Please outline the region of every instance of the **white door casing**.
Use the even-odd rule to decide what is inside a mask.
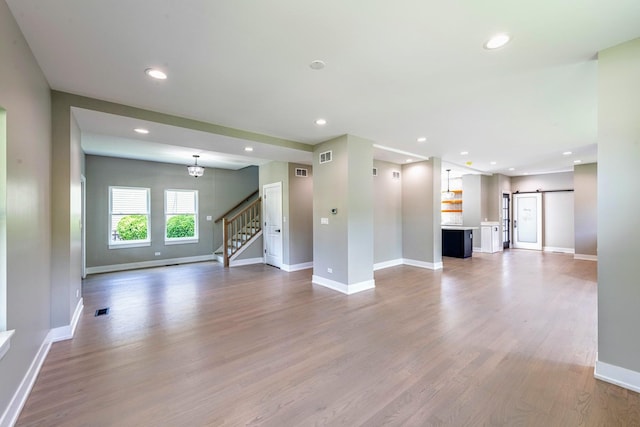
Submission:
[[[263,222],[264,230],[263,234],[264,238],[264,245],[265,263],[276,267],[281,268],[282,264],[283,251],[282,214],[282,182],[268,184],[263,186],[263,209],[264,217]]]
[[[513,194],[514,205],[513,214],[513,247],[524,249],[542,250],[542,193],[531,193],[529,194]]]

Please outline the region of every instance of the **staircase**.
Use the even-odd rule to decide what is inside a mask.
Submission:
[[[216,251],[216,255],[221,256],[225,267],[228,267],[231,260],[239,255],[245,248],[262,234],[261,221],[261,198],[258,198],[231,218],[222,218],[223,224],[223,245]]]

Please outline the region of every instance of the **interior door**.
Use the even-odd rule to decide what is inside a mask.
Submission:
[[[542,250],[542,194],[538,193],[533,193],[529,194],[514,194],[513,227],[513,244],[514,248]]]
[[[270,184],[263,186],[264,220],[264,243],[265,263],[276,267],[281,268],[282,264],[283,247],[282,234],[282,185],[279,181],[278,183]]]

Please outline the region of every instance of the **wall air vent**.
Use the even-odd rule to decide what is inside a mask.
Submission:
[[[308,175],[308,170],[304,168],[296,168],[295,171],[295,176],[298,177],[307,177]]]
[[[400,172],[398,171],[393,171],[392,174],[393,179],[400,179]]]
[[[378,169],[374,167],[373,170],[373,176],[377,176],[378,174]]]
[[[105,308],[103,308],[96,310],[94,316],[96,317],[109,314],[109,307]]]
[[[327,151],[319,154],[319,162],[320,164],[327,163],[331,161],[332,161],[332,151]]]

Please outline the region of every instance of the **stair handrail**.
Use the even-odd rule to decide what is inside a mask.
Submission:
[[[215,224],[224,218],[229,214],[248,201],[252,198],[259,193],[259,190],[255,190],[255,191],[238,203],[233,207],[217,218],[214,222]]]
[[[262,199],[260,197],[235,215],[231,219],[223,218],[223,255],[225,268],[229,266],[229,259],[252,239],[261,229],[261,203]]]

